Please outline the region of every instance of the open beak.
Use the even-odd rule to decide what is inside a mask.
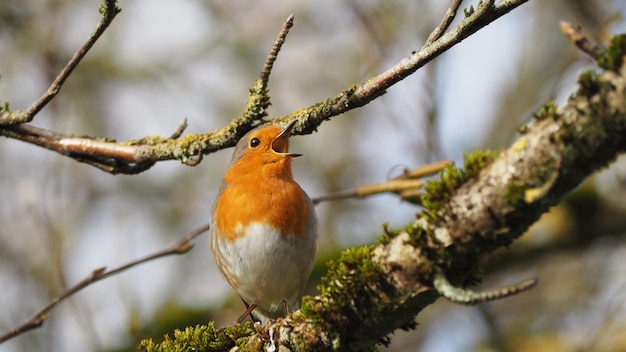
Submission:
[[[297,122],[297,120],[293,120],[289,125],[284,128],[278,136],[274,138],[271,145],[272,149],[277,153],[289,157],[298,157],[302,155],[298,153],[288,153],[289,143],[289,138],[292,130]]]

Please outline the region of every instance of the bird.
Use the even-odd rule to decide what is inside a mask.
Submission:
[[[303,292],[307,284],[314,265],[317,247],[317,220],[313,204],[308,195],[292,177],[291,160],[303,154],[289,152],[289,138],[297,119],[282,128],[275,126],[262,126],[248,132],[236,144],[231,161],[224,175],[223,181],[213,206],[210,233],[210,245],[217,267],[225,279],[241,298],[247,309],[235,323],[241,323],[249,314],[253,321],[265,324],[298,309]]]

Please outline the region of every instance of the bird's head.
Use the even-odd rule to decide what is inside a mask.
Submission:
[[[259,176],[265,173],[281,174],[286,173],[291,177],[291,166],[290,162],[291,158],[303,155],[289,152],[289,137],[297,121],[294,120],[284,128],[273,126],[260,127],[249,132],[240,139],[235,148],[227,174],[230,173],[236,173],[238,177],[242,177],[245,173],[249,176]]]

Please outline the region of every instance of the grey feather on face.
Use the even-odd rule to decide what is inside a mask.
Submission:
[[[230,163],[230,165],[234,164],[237,161],[242,157],[248,145],[249,139],[250,134],[256,130],[256,128],[246,133],[238,142],[235,147]]]
[[[253,129],[246,133],[238,142],[235,147],[230,163],[232,165],[242,158],[244,154],[248,147],[250,140],[250,136],[257,130],[267,126],[260,126]],[[286,134],[287,138],[288,138],[297,122],[297,120],[294,120],[287,125],[276,138],[280,138]],[[288,153],[285,147],[285,150],[275,151],[276,152],[283,155],[287,157],[297,157],[303,155],[298,153]],[[273,144],[271,147],[274,148]]]

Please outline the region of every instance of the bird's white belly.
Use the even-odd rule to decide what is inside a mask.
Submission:
[[[273,318],[283,315],[283,300],[287,301],[291,310],[298,308],[300,295],[305,287],[314,263],[316,247],[316,236],[310,232],[305,238],[294,236],[281,236],[279,232],[271,226],[257,223],[253,223],[245,227],[237,227],[236,232],[243,231],[245,235],[232,242],[213,238],[213,244],[222,254],[222,268],[224,276],[244,300],[250,304],[257,303],[259,312]]]

